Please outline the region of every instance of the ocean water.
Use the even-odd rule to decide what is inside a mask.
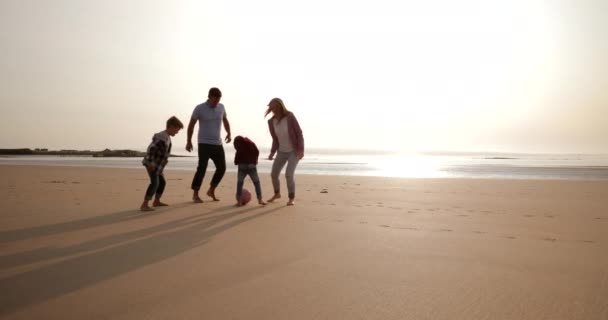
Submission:
[[[513,179],[560,179],[583,180],[608,180],[608,155],[543,154],[466,153],[444,152],[413,153],[379,152],[361,151],[309,150],[298,166],[297,173],[302,174],[393,177],[420,178],[490,178]],[[1,156],[0,165],[39,165],[132,168],[141,168],[141,158],[104,158],[61,156]],[[168,170],[177,170],[194,171],[197,165],[197,157],[171,157]],[[263,158],[267,154],[267,150],[262,150],[257,170],[262,173],[270,172],[272,162]],[[234,153],[230,148],[226,148],[227,167],[229,172],[233,172],[237,169],[233,164]],[[210,160],[208,169],[214,169]]]

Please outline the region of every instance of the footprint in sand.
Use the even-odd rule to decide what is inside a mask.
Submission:
[[[454,230],[450,229],[439,229],[439,231],[444,232],[451,232]]]
[[[558,239],[554,238],[551,238],[550,237],[542,239],[545,241],[554,242]]]
[[[556,216],[552,215],[546,215],[543,217],[548,218],[553,218]]]
[[[339,219],[335,219],[337,220],[333,220],[333,222],[343,222],[343,220]]]
[[[387,225],[378,225],[381,227],[385,228],[389,228],[391,226]]]
[[[369,222],[363,221],[358,222],[361,224],[366,224]]]
[[[467,217],[470,215],[463,214],[461,214],[457,216],[461,217]]]
[[[505,238],[513,240],[514,239],[516,239],[516,237],[514,236],[505,236]]]
[[[487,232],[481,231],[473,231],[473,233],[480,234],[487,234]]]
[[[535,215],[527,214],[525,215],[524,216],[524,217],[529,218],[535,217],[533,216]]]

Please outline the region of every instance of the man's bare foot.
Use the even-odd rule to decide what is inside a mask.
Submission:
[[[153,204],[153,207],[161,207],[168,206],[168,204],[164,203],[159,200],[155,200]]]
[[[215,188],[211,188],[207,191],[206,195],[213,199],[213,201],[220,201],[217,197],[216,199],[215,192],[214,193],[215,189]]]
[[[261,206],[267,205],[267,203],[261,199],[259,199],[258,202],[259,205],[263,205]]]
[[[233,206],[238,207],[240,207],[244,206],[242,203],[238,202]]]
[[[293,199],[289,199],[288,203],[287,201],[287,206],[294,206],[295,204],[295,200]]]
[[[194,192],[193,194],[193,198],[192,199],[194,203],[203,203],[203,201],[198,194],[198,192]]]
[[[142,205],[140,208],[141,211],[144,212],[154,211],[155,210],[147,205]]]
[[[280,193],[275,193],[272,198],[269,199],[268,202],[271,203],[278,199],[282,198],[281,197]]]

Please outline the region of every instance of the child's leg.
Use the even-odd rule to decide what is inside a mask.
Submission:
[[[150,183],[148,187],[146,192],[144,201],[141,206],[140,209],[143,211],[152,211],[153,209],[149,206],[149,202],[157,191],[159,184],[159,175],[154,171],[152,172],[148,171],[148,174],[150,179]]]
[[[160,206],[167,206],[167,204],[161,202],[160,199],[165,189],[166,184],[166,180],[163,173],[162,173],[158,175],[158,182],[159,180],[158,187],[156,193],[155,202],[154,200],[153,206],[157,207]]]
[[[241,205],[240,201],[244,183],[244,180],[247,174],[246,170],[243,168],[239,167],[237,177],[237,184],[236,197],[237,205]]]
[[[258,203],[263,205],[267,204],[263,201],[262,196],[262,192],[261,185],[258,173],[257,172],[257,167],[253,167],[250,172],[250,176],[254,184],[257,198],[258,199]]]

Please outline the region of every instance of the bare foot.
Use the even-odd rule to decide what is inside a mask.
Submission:
[[[141,211],[145,212],[154,211],[154,209],[146,205],[144,206],[143,204],[140,208]]]
[[[238,202],[233,206],[238,207],[244,206],[242,203]]]
[[[203,201],[198,194],[198,192],[194,192],[193,194],[193,198],[192,199],[194,203],[203,203]]]
[[[287,204],[287,206],[294,206],[295,204],[295,203],[294,199],[290,199]]]
[[[262,206],[267,205],[267,203],[261,199],[259,199],[258,202],[259,205],[264,205]]]
[[[217,198],[216,198],[215,194],[215,190],[210,188],[207,192],[206,195],[213,199],[213,201],[221,201]]]
[[[168,206],[168,204],[164,203],[159,200],[155,200],[153,204],[153,207],[161,207]]]
[[[282,198],[281,197],[280,193],[275,193],[277,194],[274,194],[272,198],[267,201],[270,203],[271,203],[278,199]]]

